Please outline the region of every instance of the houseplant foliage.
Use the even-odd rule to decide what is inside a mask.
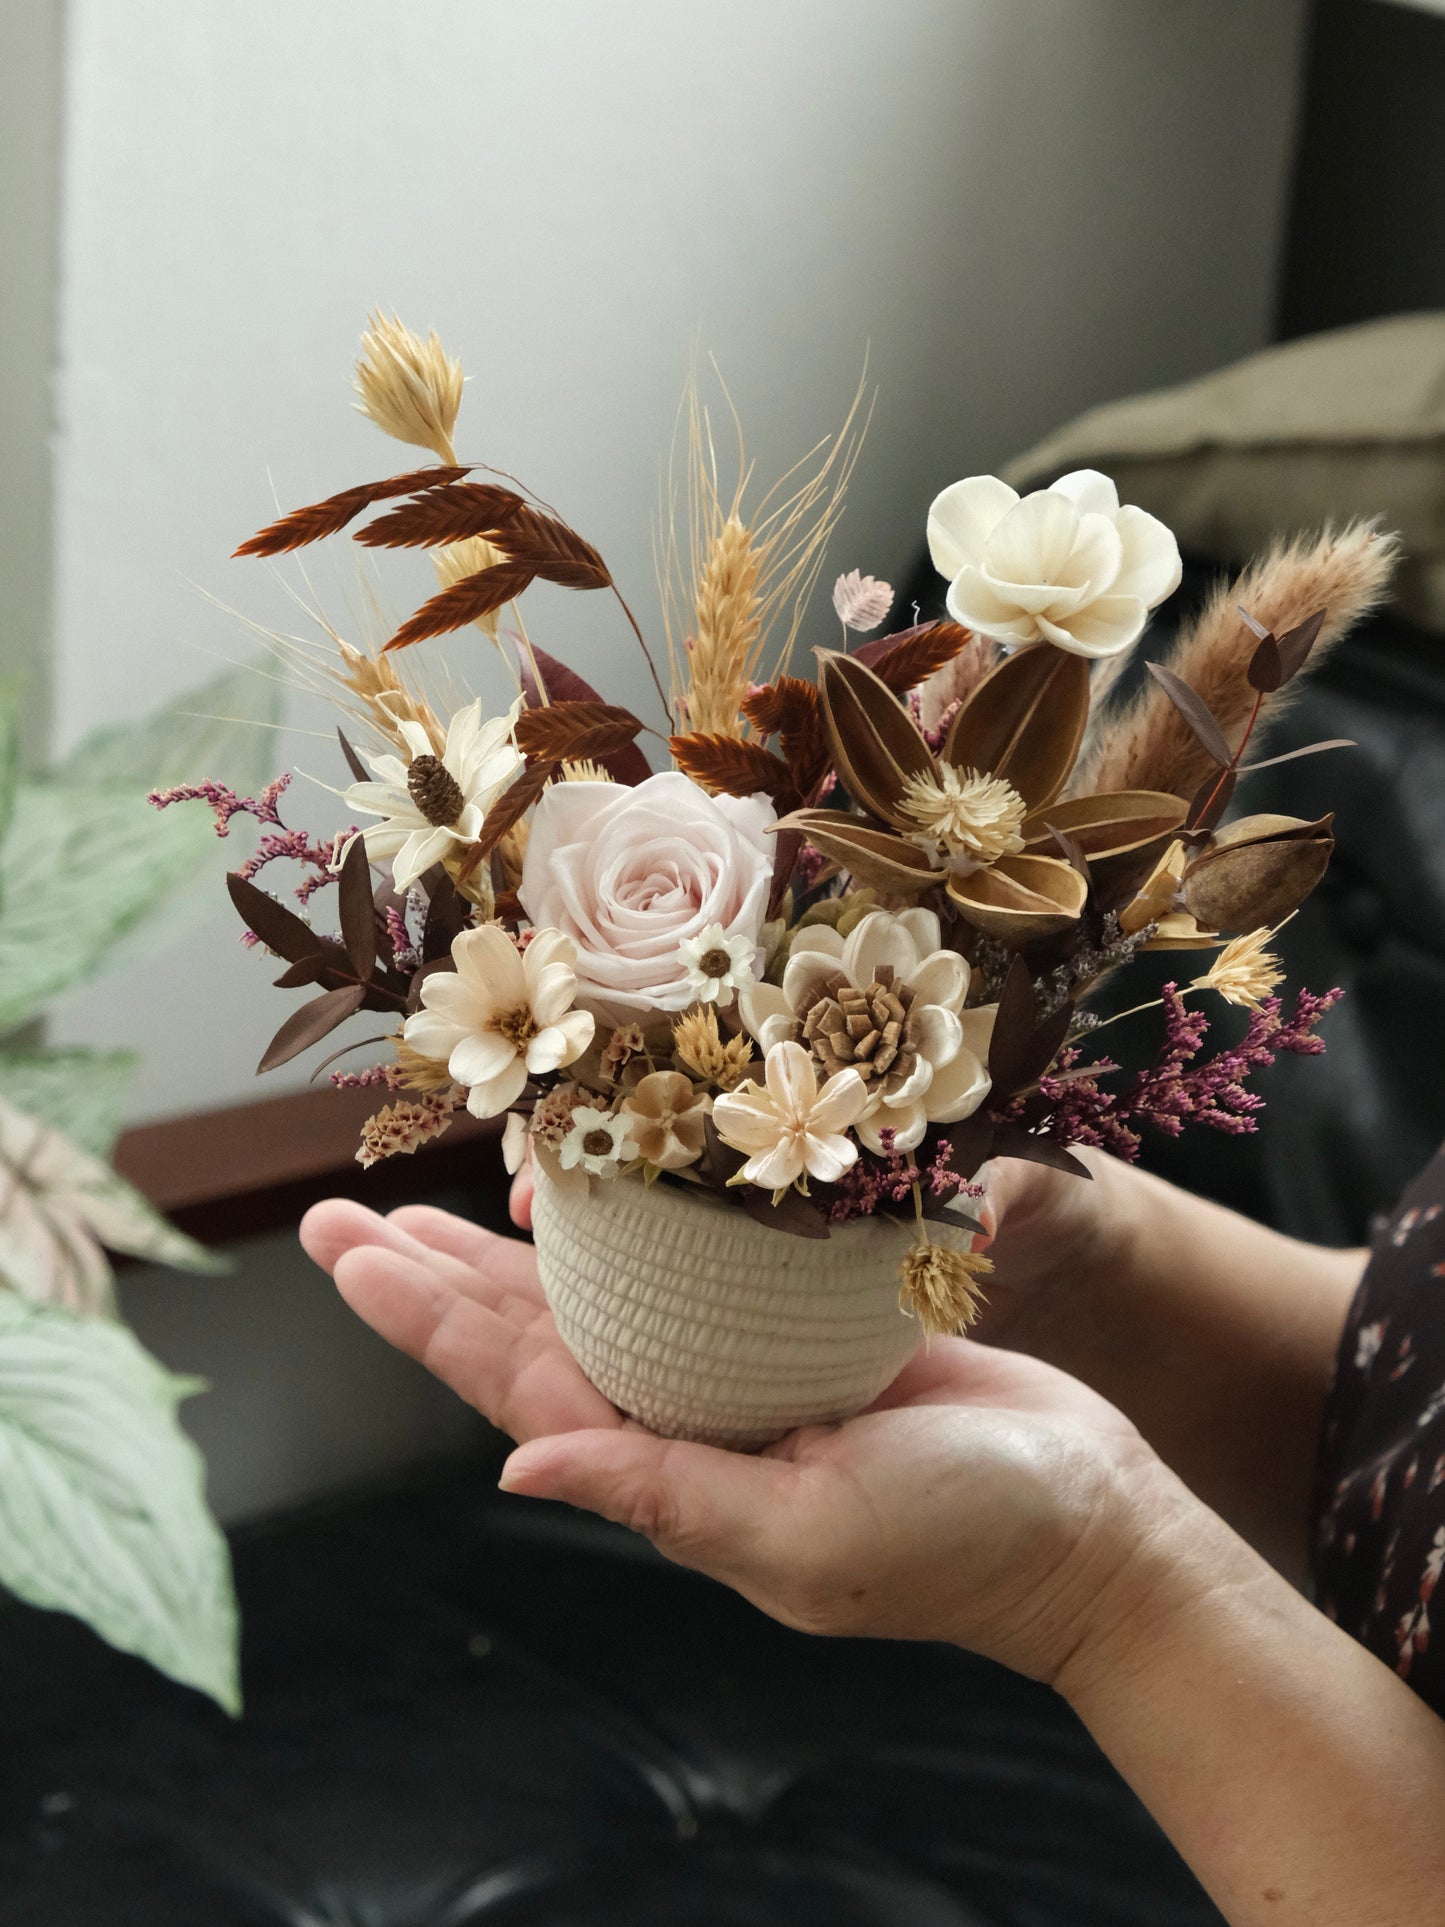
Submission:
[[[735,488],[721,480],[712,421],[691,388],[658,529],[665,672],[598,550],[523,485],[456,453],[462,372],[437,343],[381,318],[364,338],[358,381],[363,413],[435,462],[346,490],[270,523],[237,553],[273,557],[346,530],[366,549],[427,549],[440,587],[374,654],[340,642],[328,672],[343,709],[354,833],[312,846],[262,797],[263,848],[229,888],[249,931],[286,965],[278,983],[308,992],[262,1057],[263,1069],[312,1046],[360,1009],[380,1015],[386,1060],[332,1076],[386,1093],[359,1151],[363,1163],[430,1143],[460,1108],[505,1121],[507,1159],[538,1165],[538,1268],[563,1337],[608,1396],[661,1431],[745,1445],[867,1402],[927,1333],[964,1329],[978,1302],[989,1160],[1028,1157],[1088,1176],[1072,1146],[1135,1154],[1143,1128],[1252,1131],[1259,1100],[1245,1080],[1280,1051],[1317,1052],[1316,1025],[1337,992],[1281,1003],[1272,933],[1317,883],[1331,853],[1330,821],[1231,812],[1265,724],[1296,680],[1385,589],[1395,545],[1363,525],[1282,544],[1209,602],[1137,696],[1120,699],[1119,671],[1181,574],[1173,535],[1089,470],[1022,498],[993,476],[966,476],[932,502],[925,533],[947,591],[947,618],[886,631],[892,590],[855,568],[835,580],[831,622],[810,601],[859,446],[861,391],[841,430],[757,501],[740,444]],[[517,602],[537,580],[610,596],[646,656],[658,712],[645,718],[612,702],[530,639]],[[1187,965],[1165,989],[1156,1061],[1130,1080],[1095,1042],[1089,995],[1144,949],[1179,949]],[[474,624],[510,667],[517,695],[503,714],[436,702],[415,666],[423,643]],[[257,884],[268,838],[310,865],[295,909]],[[838,1377],[823,1354],[872,1323],[882,1279],[889,1294],[871,1366]],[[1249,1009],[1243,1040],[1203,1056],[1211,997]],[[323,874],[339,885],[335,935],[305,911]],[[830,1300],[831,1279],[856,1275],[860,1298]],[[213,787],[203,793],[228,821],[239,801]]]
[[[216,1260],[162,1217],[109,1166],[134,1057],[130,1051],[50,1048],[35,1039],[53,997],[101,967],[121,941],[193,876],[210,849],[209,827],[197,819],[157,821],[144,798],[157,769],[178,779],[221,760],[239,775],[258,755],[266,687],[242,671],[222,676],[144,720],[95,732],[46,775],[22,776],[16,756],[18,688],[0,694],[0,1210],[0,1586],[30,1605],[74,1613],[111,1643],[238,1711],[236,1616],[226,1543],[205,1505],[203,1463],[175,1419],[179,1401],[203,1389],[200,1381],[174,1376],[146,1353],[118,1317],[107,1250],[201,1272],[218,1270]]]

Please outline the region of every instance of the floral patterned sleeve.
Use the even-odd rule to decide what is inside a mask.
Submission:
[[[1372,1254],[1345,1326],[1324,1427],[1314,1534],[1315,1595],[1322,1610],[1401,1675],[1433,1708],[1445,1716],[1445,1633],[1432,1645],[1431,1603],[1445,1566],[1445,1152],[1443,1148],[1376,1233]]]

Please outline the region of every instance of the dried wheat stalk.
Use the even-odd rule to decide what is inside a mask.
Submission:
[[[738,709],[749,684],[760,679],[765,656],[771,673],[784,669],[838,517],[872,409],[864,412],[866,371],[839,431],[816,445],[748,512],[742,505],[752,474],[735,408],[722,387],[736,445],[736,483],[728,493],[721,482],[712,422],[693,375],[684,394],[665,485],[656,552],[672,683],[672,707],[681,727],[741,737],[745,728]],[[680,450],[684,474],[680,486],[675,478]]]
[[[1398,539],[1357,521],[1341,530],[1279,542],[1232,583],[1218,586],[1169,656],[1169,665],[1209,705],[1230,741],[1236,744],[1254,705],[1255,694],[1245,671],[1258,639],[1238,613],[1241,607],[1279,636],[1323,608],[1328,616],[1309,662],[1312,668],[1347,631],[1385,597],[1399,552]],[[1094,752],[1082,755],[1071,792],[1083,794],[1126,788],[1157,789],[1188,796],[1215,766],[1165,692],[1151,683],[1120,718],[1104,720]],[[1264,702],[1262,722],[1277,716],[1298,680]]]

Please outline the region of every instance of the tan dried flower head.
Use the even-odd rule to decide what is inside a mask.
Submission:
[[[1191,989],[1214,989],[1230,1004],[1255,1009],[1283,981],[1285,975],[1277,956],[1263,949],[1276,933],[1268,928],[1262,928],[1226,943],[1207,972],[1191,981]]]
[[[619,1106],[619,1112],[629,1120],[629,1134],[641,1159],[659,1170],[679,1169],[698,1160],[703,1149],[705,1122],[711,1099],[696,1090],[690,1078],[676,1071],[657,1071],[644,1076]]]
[[[900,813],[954,856],[972,859],[976,865],[989,865],[1000,858],[1020,852],[1026,846],[1019,832],[1027,809],[1023,799],[1008,781],[969,769],[962,772],[943,762],[936,777],[925,772],[910,776],[899,805]]]
[[[568,782],[596,782],[609,783],[614,780],[608,771],[600,764],[589,758],[580,758],[564,761],[560,772],[562,780]]]
[[[409,760],[411,753],[398,727],[402,722],[417,722],[424,728],[437,755],[445,748],[446,729],[429,705],[402,685],[391,657],[370,655],[338,637],[336,645],[344,666],[337,673],[338,680],[356,696],[379,732]]]
[[[572,1113],[578,1106],[590,1101],[589,1094],[578,1084],[564,1082],[540,1098],[532,1114],[531,1135],[544,1145],[556,1150],[571,1129]]]
[[[700,1079],[724,1092],[731,1092],[740,1083],[753,1056],[752,1043],[746,1035],[722,1038],[715,1007],[711,1004],[694,1007],[677,1020],[673,1027],[674,1052],[677,1059]]]
[[[446,1130],[452,1121],[453,1102],[448,1079],[448,1091],[428,1094],[417,1100],[399,1099],[370,1118],[362,1128],[361,1143],[356,1154],[357,1161],[367,1168],[384,1158],[400,1154],[411,1154]]]
[[[405,443],[429,449],[444,463],[455,460],[451,438],[462,398],[463,376],[460,363],[448,357],[433,330],[424,341],[392,315],[389,319],[378,311],[369,317],[370,327],[361,337],[362,353],[356,365],[355,388],[360,397],[358,408],[384,432]]]
[[[427,1057],[406,1042],[403,1033],[399,1032],[391,1039],[396,1053],[395,1079],[402,1089],[430,1093],[450,1090],[453,1082],[447,1062]]]
[[[917,1319],[928,1337],[958,1334],[975,1320],[984,1298],[975,1281],[993,1271],[992,1261],[981,1253],[961,1252],[928,1243],[912,1246],[900,1262],[900,1310]]]

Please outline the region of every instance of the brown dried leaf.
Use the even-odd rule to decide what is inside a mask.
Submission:
[[[829,751],[818,686],[803,678],[784,675],[771,684],[750,692],[741,705],[744,716],[761,735],[779,734],[781,755],[790,768],[799,794],[806,798],[828,770]]]
[[[1150,662],[1145,665],[1149,673],[1164,691],[1205,750],[1217,764],[1225,768],[1232,763],[1234,754],[1217,719],[1202,698],[1182,678],[1162,664]]]
[[[846,868],[857,879],[891,895],[916,896],[937,886],[944,880],[941,872],[934,870],[921,850],[889,830],[873,826],[841,811],[803,808],[782,819],[779,830],[798,829],[821,853]]]
[[[1232,823],[1183,873],[1181,891],[1185,907],[1201,926],[1218,931],[1247,931],[1278,924],[1304,901],[1325,874],[1334,846],[1330,815],[1313,823],[1263,814]]]
[[[555,701],[543,707],[525,709],[518,717],[515,734],[518,746],[529,758],[556,761],[598,759],[628,746],[643,727],[640,719],[624,708],[597,701]]]
[[[257,532],[233,552],[236,557],[269,556],[298,549],[340,530],[365,508],[378,501],[456,482],[471,471],[468,467],[434,466],[406,472],[376,483],[361,485],[341,492],[315,504],[293,511]]]
[[[539,513],[524,504],[492,538],[514,562],[526,565],[534,575],[560,586],[578,589],[608,588],[613,580],[599,552],[560,519]]]
[[[1304,666],[1320,636],[1328,611],[1322,607],[1304,621],[1277,638],[1277,646],[1281,668],[1281,687],[1293,679]]]
[[[744,797],[764,792],[786,808],[798,797],[787,763],[759,743],[717,734],[695,733],[670,737],[669,746],[679,769],[712,793]]]
[[[248,927],[271,950],[289,962],[299,962],[302,958],[325,953],[328,947],[325,939],[301,918],[237,872],[227,875],[227,886],[232,902]]]
[[[376,917],[370,867],[362,836],[355,836],[349,846],[338,878],[338,906],[343,942],[357,977],[364,985],[370,981],[376,965]]]
[[[956,715],[942,749],[942,759],[959,768],[1005,777],[1033,810],[1051,802],[1062,790],[1077,757],[1089,714],[1090,682],[1088,660],[1042,644],[1006,658],[984,678]]]
[[[910,777],[922,774],[936,776],[938,766],[910,714],[884,682],[855,658],[819,649],[819,688],[825,725],[837,770],[854,798],[879,817],[906,829],[909,820],[899,814],[899,801]]]
[[[1092,1179],[1093,1174],[1088,1167],[1055,1139],[1048,1135],[1029,1132],[1021,1125],[1001,1121],[996,1127],[990,1154],[996,1157],[1009,1157],[1038,1163],[1087,1179]]]
[[[972,639],[972,632],[951,620],[928,622],[879,640],[853,652],[852,660],[864,662],[894,693],[906,694],[956,657]]]
[[[494,612],[522,593],[534,579],[535,571],[509,559],[463,579],[429,599],[386,643],[384,652],[404,648],[429,637],[453,631]]]
[[[505,527],[527,505],[517,492],[489,483],[463,483],[435,488],[380,516],[353,537],[361,545],[377,548],[409,548],[438,546],[478,535],[488,535]]]
[[[1027,845],[1044,844],[1052,834],[1073,843],[1086,859],[1122,854],[1173,833],[1183,825],[1188,807],[1181,799],[1162,792],[1122,791],[1056,801],[1026,816],[1021,831]]]
[[[286,1063],[326,1035],[361,1007],[365,992],[364,985],[343,985],[328,991],[291,1014],[278,1030],[257,1066],[257,1075]]]

